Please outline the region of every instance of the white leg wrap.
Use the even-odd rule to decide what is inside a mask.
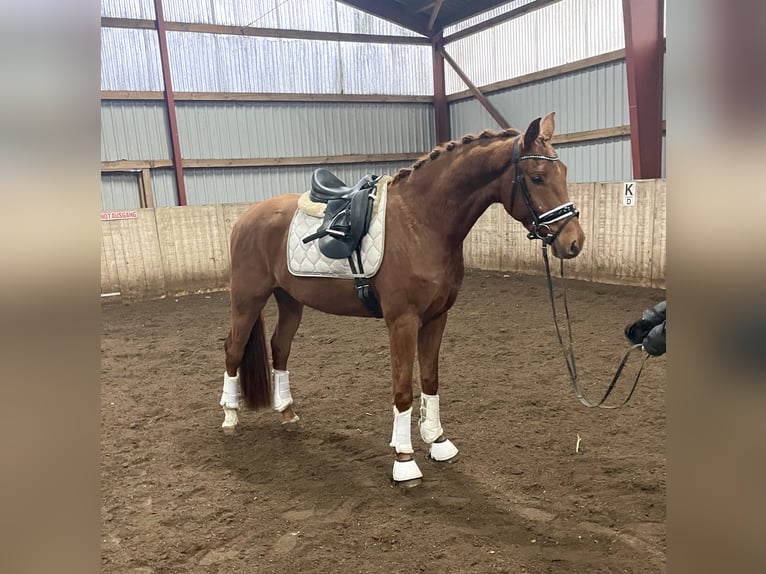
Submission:
[[[224,410],[225,418],[222,427],[227,434],[231,434],[235,432],[238,425],[238,410],[240,407],[239,399],[241,394],[239,376],[231,377],[224,373],[224,382],[222,395],[220,400],[220,404]]]
[[[421,401],[419,427],[422,440],[427,444],[431,444],[443,434],[443,429],[440,422],[439,399],[439,395],[428,395],[421,392]]]
[[[440,422],[439,399],[439,395],[428,395],[421,392],[421,404],[419,425],[421,437],[423,441],[430,445],[429,455],[433,460],[440,461],[446,461],[452,459],[458,454],[458,450],[450,440],[446,439],[440,442],[435,442],[444,432]]]
[[[289,381],[289,371],[276,370],[272,370],[272,406],[275,411],[282,412],[289,406],[293,404],[293,399],[291,395]]]
[[[234,377],[230,377],[225,371],[224,376],[223,392],[221,398],[220,405],[229,409],[239,409],[240,388],[239,373]]]
[[[412,407],[400,413],[397,408],[393,406],[394,421],[391,441],[390,446],[396,449],[396,453],[414,453],[411,440],[411,423]],[[422,477],[422,473],[414,459],[406,461],[394,461],[392,474],[394,482],[403,482],[418,479]]]
[[[390,446],[396,449],[396,453],[413,453],[414,451],[411,440],[411,421],[412,407],[401,413],[393,406],[394,421],[391,441]]]

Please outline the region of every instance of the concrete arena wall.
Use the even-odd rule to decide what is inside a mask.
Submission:
[[[565,272],[568,277],[596,282],[662,288],[666,287],[666,217],[667,191],[666,180],[637,180],[634,206],[623,205],[623,182],[568,184],[570,198],[580,211],[580,220],[586,235],[585,250],[576,258],[565,263]],[[490,207],[476,224],[464,243],[465,266],[473,268],[534,274],[544,274],[544,265],[539,241],[531,241],[526,238],[526,230],[514,220],[508,217],[502,206],[498,204]]]
[[[228,286],[230,232],[235,222],[253,204],[225,204],[145,209],[138,210],[136,219],[102,221],[101,293],[119,293],[126,301],[203,291],[225,290]],[[565,265],[567,276],[597,282],[665,288],[666,266],[666,180],[646,180],[637,182],[636,204],[630,208],[622,204],[622,183],[582,183],[569,185],[570,196],[581,212],[581,221],[587,236],[586,248],[580,256]],[[508,217],[500,205],[493,205],[479,220],[464,243],[465,265],[471,268],[535,274],[544,274],[539,242],[528,241],[523,226]]]
[[[102,221],[101,278],[101,294],[119,292],[124,300],[135,300],[202,291],[228,289],[229,264],[229,237],[234,223],[252,204],[212,205],[140,209],[136,219]]]

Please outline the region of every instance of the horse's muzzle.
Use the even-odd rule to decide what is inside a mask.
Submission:
[[[561,259],[571,259],[577,256],[582,250],[585,239],[585,235],[576,219],[574,220],[556,237],[551,246],[554,255]]]
[[[576,257],[580,253],[581,249],[577,241],[575,240],[563,251],[554,244],[553,249],[555,255],[562,259],[570,259]]]

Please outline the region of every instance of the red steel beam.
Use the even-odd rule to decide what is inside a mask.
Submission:
[[[664,44],[663,39],[663,0],[623,0],[623,6],[630,121],[633,170],[633,179],[661,178],[663,75]]]
[[[484,95],[471,81],[463,71],[459,67],[456,63],[447,53],[441,44],[438,48],[440,53],[451,66],[476,98],[502,128],[506,129],[510,127],[508,123],[499,112]]]
[[[167,34],[162,5],[162,0],[154,0],[156,15],[155,21],[158,35],[164,86],[164,95],[169,122],[172,152],[172,157],[177,187],[178,204],[182,206],[187,205],[187,200],[184,179],[182,161],[178,131],[175,101],[172,85],[167,40]]]
[[[433,38],[432,43],[433,76],[434,96],[435,128],[436,143],[440,144],[451,140],[451,133],[448,102],[446,94],[445,76],[444,59],[440,50],[443,39],[441,32]]]

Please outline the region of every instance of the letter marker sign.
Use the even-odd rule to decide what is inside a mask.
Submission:
[[[636,182],[623,182],[623,205],[628,206],[636,206],[636,196],[635,192],[636,188]]]

